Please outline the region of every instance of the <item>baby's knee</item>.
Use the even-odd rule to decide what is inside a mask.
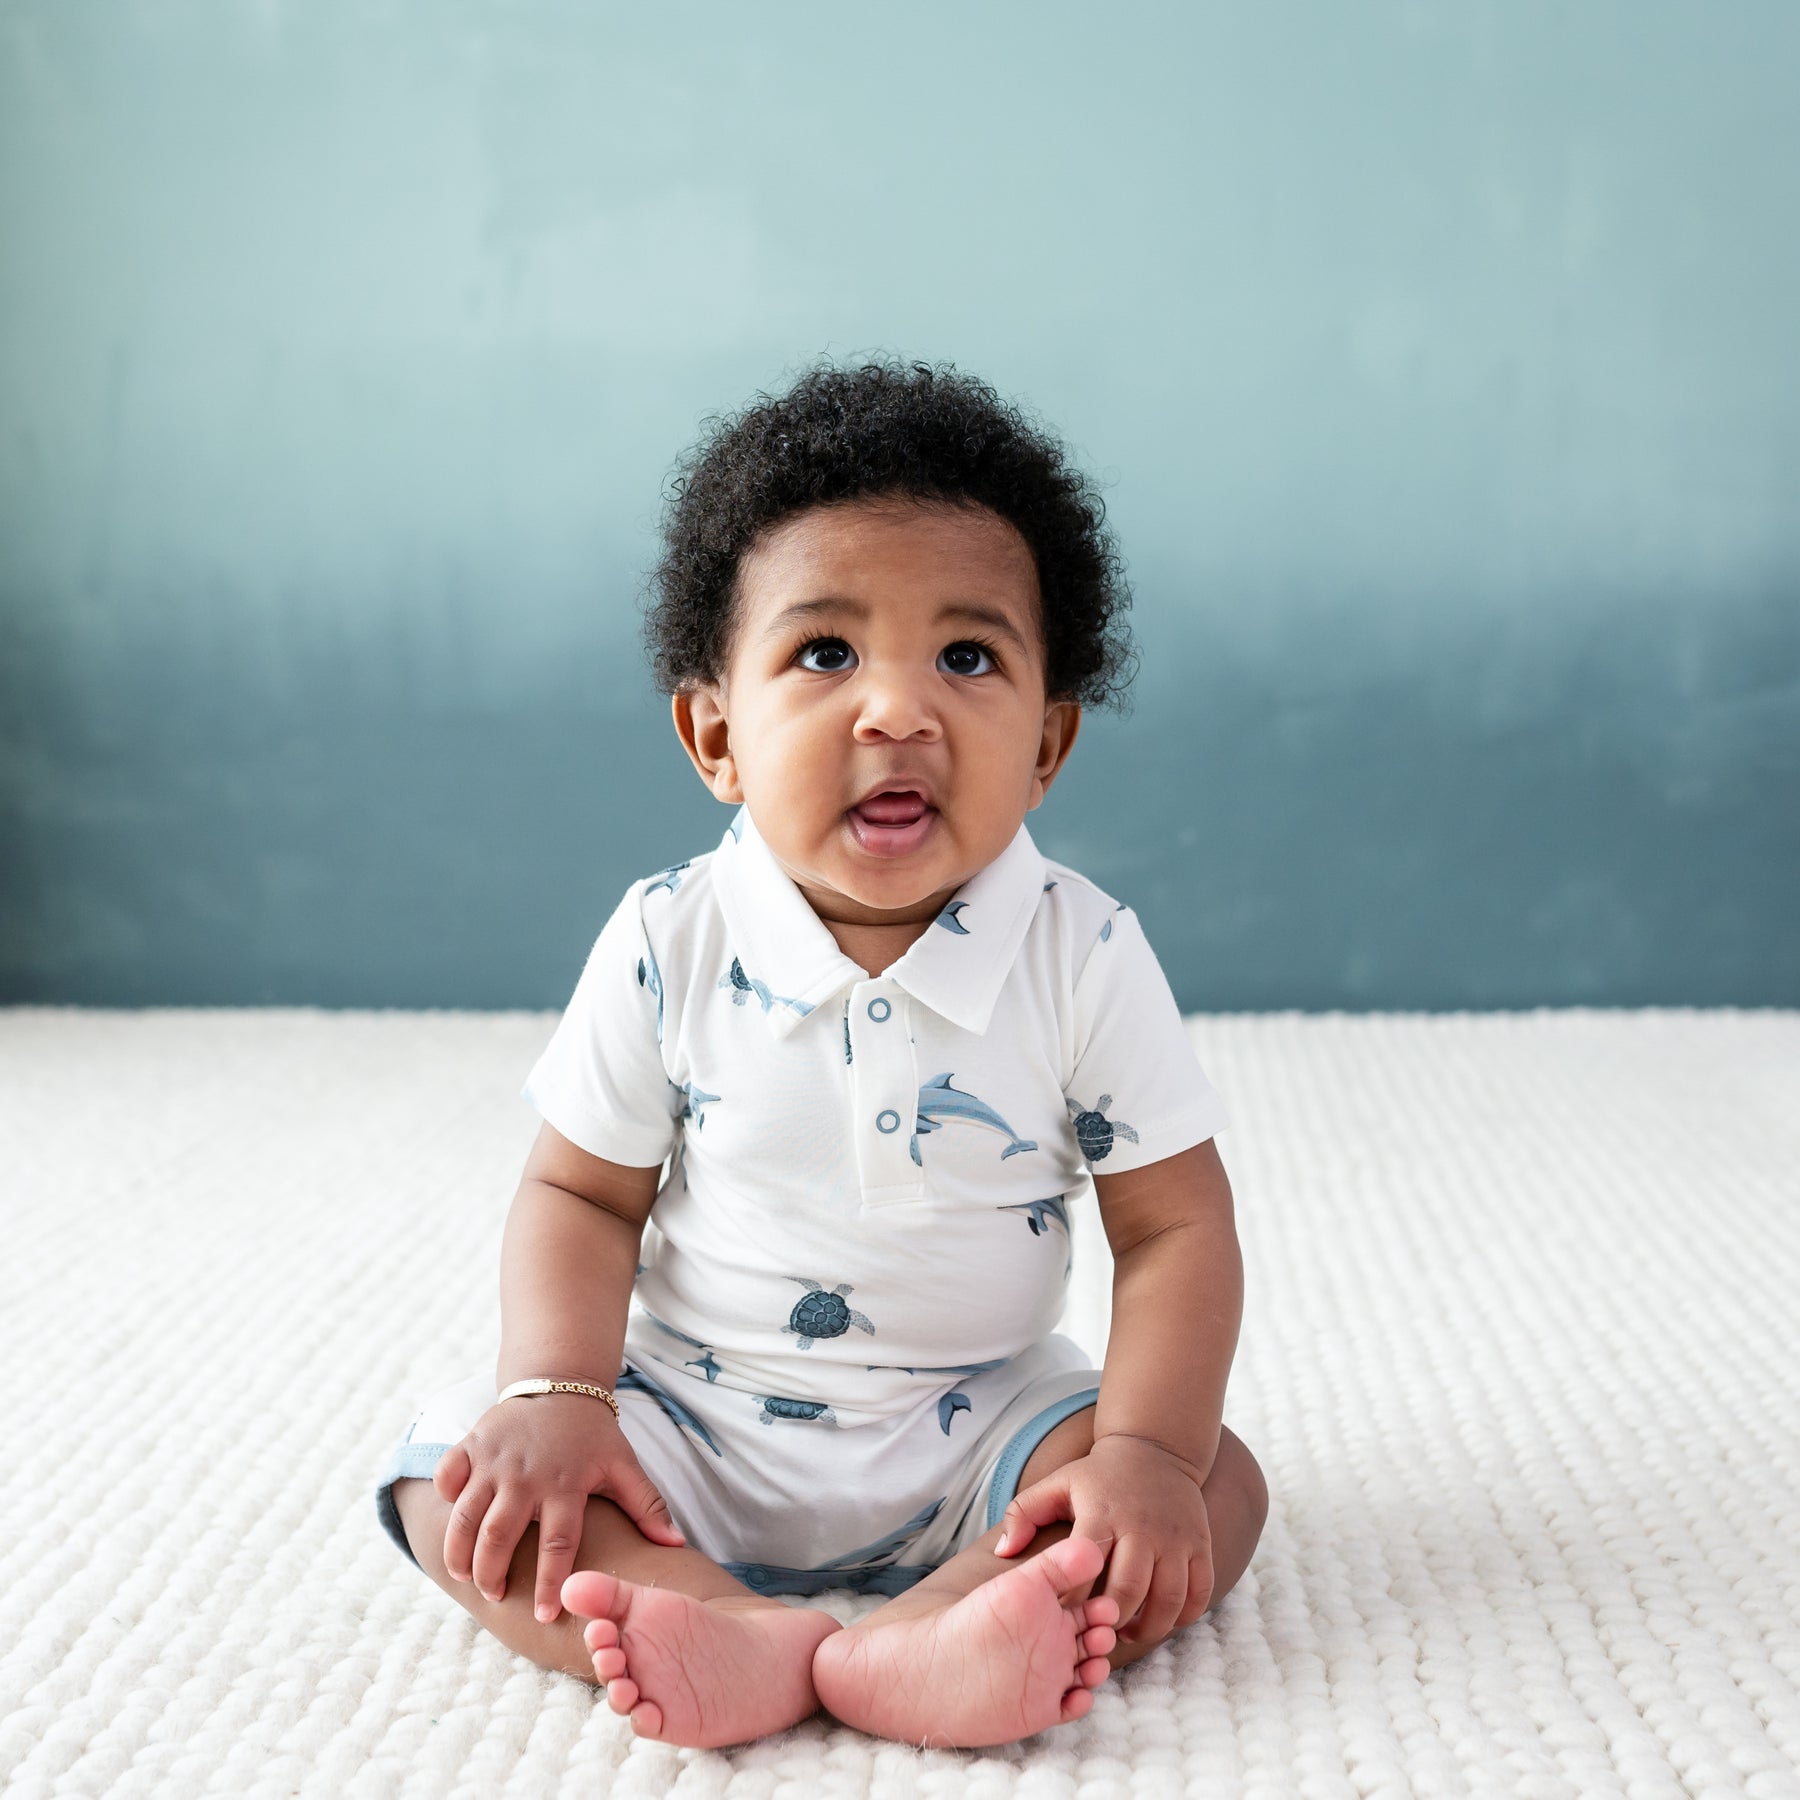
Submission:
[[[568,1674],[595,1686],[599,1682],[582,1636],[584,1621],[565,1611],[549,1623],[536,1619],[533,1594],[539,1547],[539,1528],[534,1521],[525,1527],[511,1556],[502,1600],[488,1601],[471,1581],[452,1578],[444,1560],[444,1536],[451,1508],[428,1479],[404,1478],[394,1483],[393,1500],[407,1540],[426,1575],[506,1646],[541,1667]]]
[[[1248,1567],[1268,1515],[1270,1498],[1267,1482],[1255,1457],[1236,1435],[1223,1431],[1213,1471],[1202,1490],[1207,1503],[1212,1536],[1213,1586],[1205,1607],[1210,1611],[1234,1588]]]
[[[450,1586],[443,1556],[444,1524],[449,1509],[428,1478],[400,1478],[390,1488],[393,1505],[413,1556],[425,1573],[441,1586]]]

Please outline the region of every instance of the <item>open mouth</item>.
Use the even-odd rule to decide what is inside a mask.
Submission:
[[[850,808],[846,815],[853,837],[864,850],[880,856],[900,856],[913,852],[925,842],[935,823],[937,811],[915,790],[885,790],[869,796]]]

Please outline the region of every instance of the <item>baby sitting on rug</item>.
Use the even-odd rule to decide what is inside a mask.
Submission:
[[[1025,826],[1074,746],[1082,708],[1114,697],[1129,661],[1119,564],[1095,492],[1055,443],[981,383],[945,369],[877,362],[816,370],[712,430],[675,486],[649,628],[680,741],[712,794],[738,809],[717,848],[634,884],[606,923],[525,1093],[544,1117],[504,1231],[499,1369],[427,1399],[379,1487],[383,1523],[426,1572],[506,1644],[539,1664],[597,1681],[640,1736],[711,1747],[776,1733],[815,1712],[914,1745],[996,1745],[1084,1716],[1101,1681],[1201,1616],[1245,1571],[1267,1511],[1258,1463],[1220,1420],[1244,1293],[1230,1188],[1212,1141],[1226,1111],[1195,1059],[1170,989],[1132,911],[1038,850]],[[1070,1270],[1068,1213],[1088,1169],[1115,1261],[1112,1327],[1102,1370],[1055,1330]],[[856,1625],[775,1597],[830,1589],[888,1597]]]

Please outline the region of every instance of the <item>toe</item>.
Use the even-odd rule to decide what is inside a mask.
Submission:
[[[621,1585],[617,1577],[601,1571],[579,1571],[570,1575],[563,1583],[560,1595],[562,1605],[571,1613],[590,1618],[597,1618],[610,1612],[617,1602]]]
[[[640,1689],[629,1677],[622,1675],[609,1681],[607,1687],[607,1700],[611,1710],[620,1715],[629,1715],[640,1699]]]
[[[1111,1626],[1098,1625],[1091,1627],[1080,1635],[1079,1643],[1082,1652],[1086,1657],[1105,1656],[1114,1648],[1117,1641],[1117,1635]]]
[[[1076,1671],[1078,1677],[1085,1687],[1092,1688],[1101,1685],[1112,1671],[1110,1663],[1105,1656],[1097,1656],[1084,1661]]]
[[[630,1721],[634,1734],[647,1738],[660,1738],[663,1730],[663,1715],[660,1707],[653,1701],[643,1700],[630,1710]]]
[[[1120,1620],[1120,1609],[1116,1599],[1108,1595],[1100,1595],[1085,1602],[1086,1623],[1091,1626],[1102,1625],[1117,1627]]]
[[[594,1655],[593,1663],[598,1679],[609,1682],[625,1674],[627,1666],[627,1660],[624,1652],[616,1647],[599,1649]]]
[[[1097,1578],[1105,1562],[1105,1553],[1097,1543],[1088,1538],[1071,1536],[1048,1548],[1026,1567],[1035,1569],[1060,1593],[1091,1582]]]
[[[584,1641],[590,1651],[596,1651],[616,1645],[619,1641],[619,1631],[616,1623],[607,1617],[590,1620],[584,1629],[583,1636]]]
[[[1061,1701],[1060,1720],[1065,1723],[1075,1721],[1086,1715],[1092,1709],[1093,1697],[1091,1690],[1086,1687],[1079,1687],[1066,1692]]]

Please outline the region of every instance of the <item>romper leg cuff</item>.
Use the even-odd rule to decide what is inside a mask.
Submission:
[[[987,1528],[991,1529],[999,1524],[1006,1508],[1016,1496],[1019,1479],[1030,1456],[1052,1429],[1073,1414],[1097,1402],[1100,1389],[1092,1387],[1080,1391],[1047,1407],[1032,1418],[1010,1439],[1001,1455],[990,1484],[987,1511]]]
[[[421,1567],[408,1541],[393,1498],[393,1483],[404,1478],[431,1478],[440,1459],[452,1446],[446,1443],[414,1442],[401,1443],[394,1451],[378,1485],[375,1498],[378,1518],[382,1528],[416,1567]]]

